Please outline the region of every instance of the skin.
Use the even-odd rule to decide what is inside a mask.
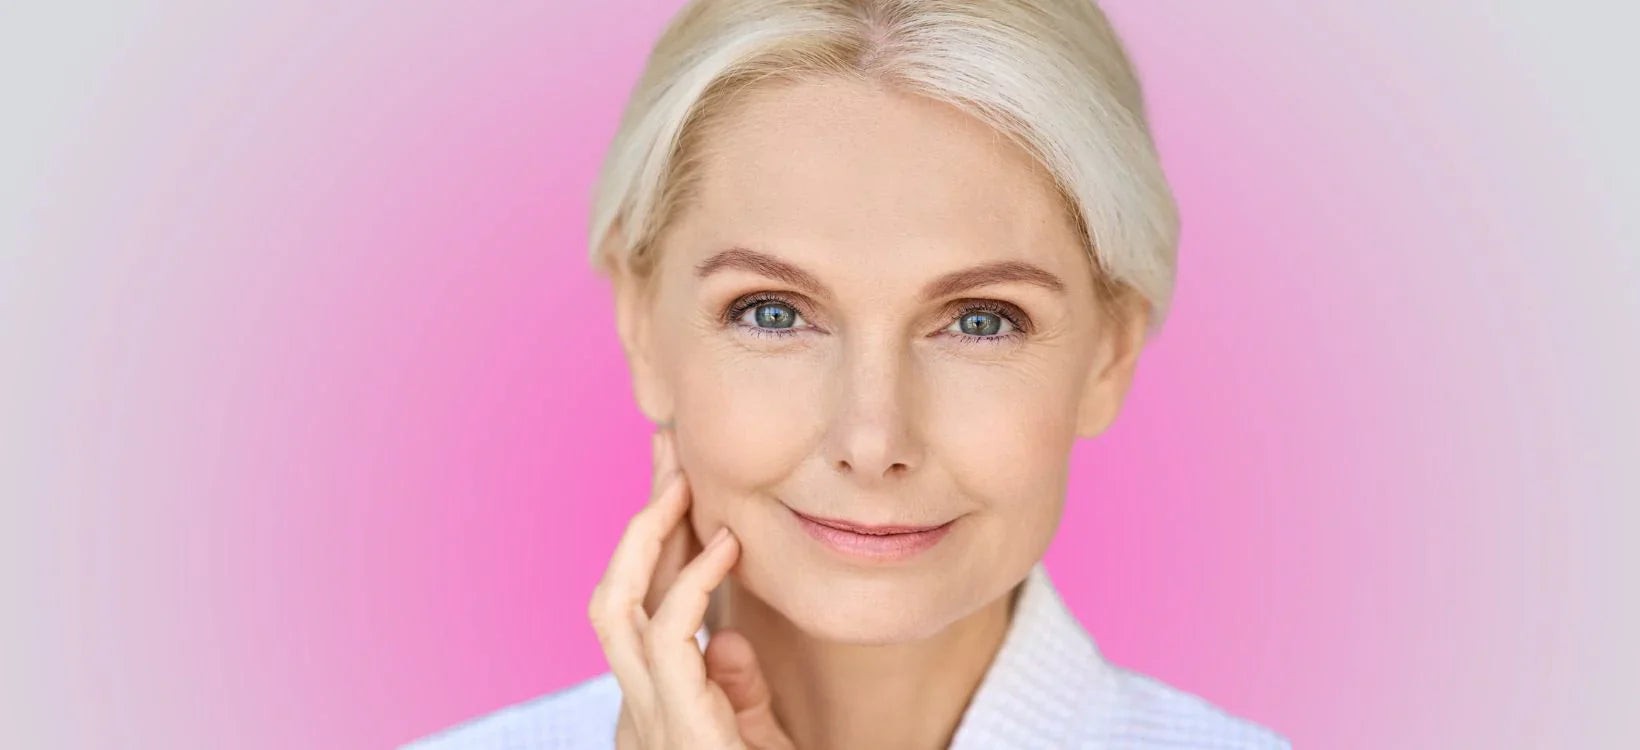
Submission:
[[[1031,156],[981,122],[945,104],[863,82],[825,79],[748,88],[719,126],[703,135],[698,188],[658,240],[658,263],[647,277],[620,267],[612,274],[619,328],[641,410],[658,423],[656,496],[633,521],[588,609],[625,695],[618,741],[624,747],[945,748],[1007,630],[1014,592],[1051,542],[1061,517],[1071,445],[1104,432],[1119,412],[1143,345],[1146,305],[1130,294],[1100,307],[1090,261],[1053,183]],[[875,563],[841,555],[806,535],[792,511],[867,524],[952,524],[939,544],[907,560]],[[1002,267],[1013,273],[962,288],[962,271]],[[703,621],[714,635],[703,658],[692,637]],[[725,527],[727,540],[702,547]]]

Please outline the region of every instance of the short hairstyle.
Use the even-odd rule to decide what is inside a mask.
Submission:
[[[596,181],[590,221],[591,261],[605,274],[620,264],[644,274],[652,267],[652,245],[687,199],[698,173],[700,134],[728,110],[734,93],[763,80],[798,81],[837,76],[872,82],[948,103],[988,124],[1023,148],[1048,171],[1089,254],[1102,298],[1124,289],[1137,292],[1151,308],[1147,335],[1161,328],[1173,293],[1179,226],[1177,209],[1150,135],[1140,85],[1127,54],[1103,12],[1090,0],[692,0],[678,12],[661,34],[631,95]]]

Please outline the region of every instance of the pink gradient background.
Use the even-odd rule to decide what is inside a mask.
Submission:
[[[3,61],[19,95],[4,134],[0,262],[0,351],[6,352],[0,491],[6,492],[6,581],[23,616],[6,618],[7,747],[385,748],[605,670],[583,606],[625,519],[644,500],[649,426],[632,405],[605,286],[584,262],[589,184],[644,54],[678,1],[574,2],[123,4],[88,12],[13,10]],[[1111,433],[1078,447],[1065,523],[1047,561],[1067,600],[1110,657],[1270,726],[1307,748],[1618,747],[1639,736],[1624,713],[1637,692],[1635,556],[1617,535],[1636,520],[1640,292],[1619,134],[1586,70],[1610,70],[1607,22],[1572,2],[1553,13],[1518,2],[1105,2],[1142,69],[1160,145],[1186,217],[1176,311],[1144,360],[1128,407]]]

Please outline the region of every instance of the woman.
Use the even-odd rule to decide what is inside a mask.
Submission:
[[[592,223],[594,262],[611,280],[639,408],[657,423],[653,496],[628,526],[588,607],[612,672],[423,739],[414,748],[801,748],[1288,747],[1281,736],[1162,683],[1108,663],[1058,597],[1041,562],[1059,522],[1073,440],[1101,434],[1117,415],[1145,340],[1160,324],[1171,296],[1177,228],[1174,206],[1149,137],[1136,78],[1105,17],[1086,0],[951,2],[900,0],[698,0],[686,5],[658,41],[600,174]]]

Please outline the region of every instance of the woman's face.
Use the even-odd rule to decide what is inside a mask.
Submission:
[[[841,81],[753,88],[724,123],[705,135],[697,192],[661,239],[650,298],[620,275],[615,281],[639,401],[651,418],[674,423],[678,455],[695,495],[691,523],[702,540],[726,524],[743,543],[737,582],[814,636],[880,644],[930,635],[1006,593],[1046,551],[1061,515],[1069,453],[1075,437],[1097,435],[1115,418],[1142,341],[1142,312],[1120,323],[1100,312],[1088,257],[1051,182],[1028,155],[978,121],[936,102]],[[798,514],[867,526],[940,526],[944,530],[895,538],[826,530]]]

